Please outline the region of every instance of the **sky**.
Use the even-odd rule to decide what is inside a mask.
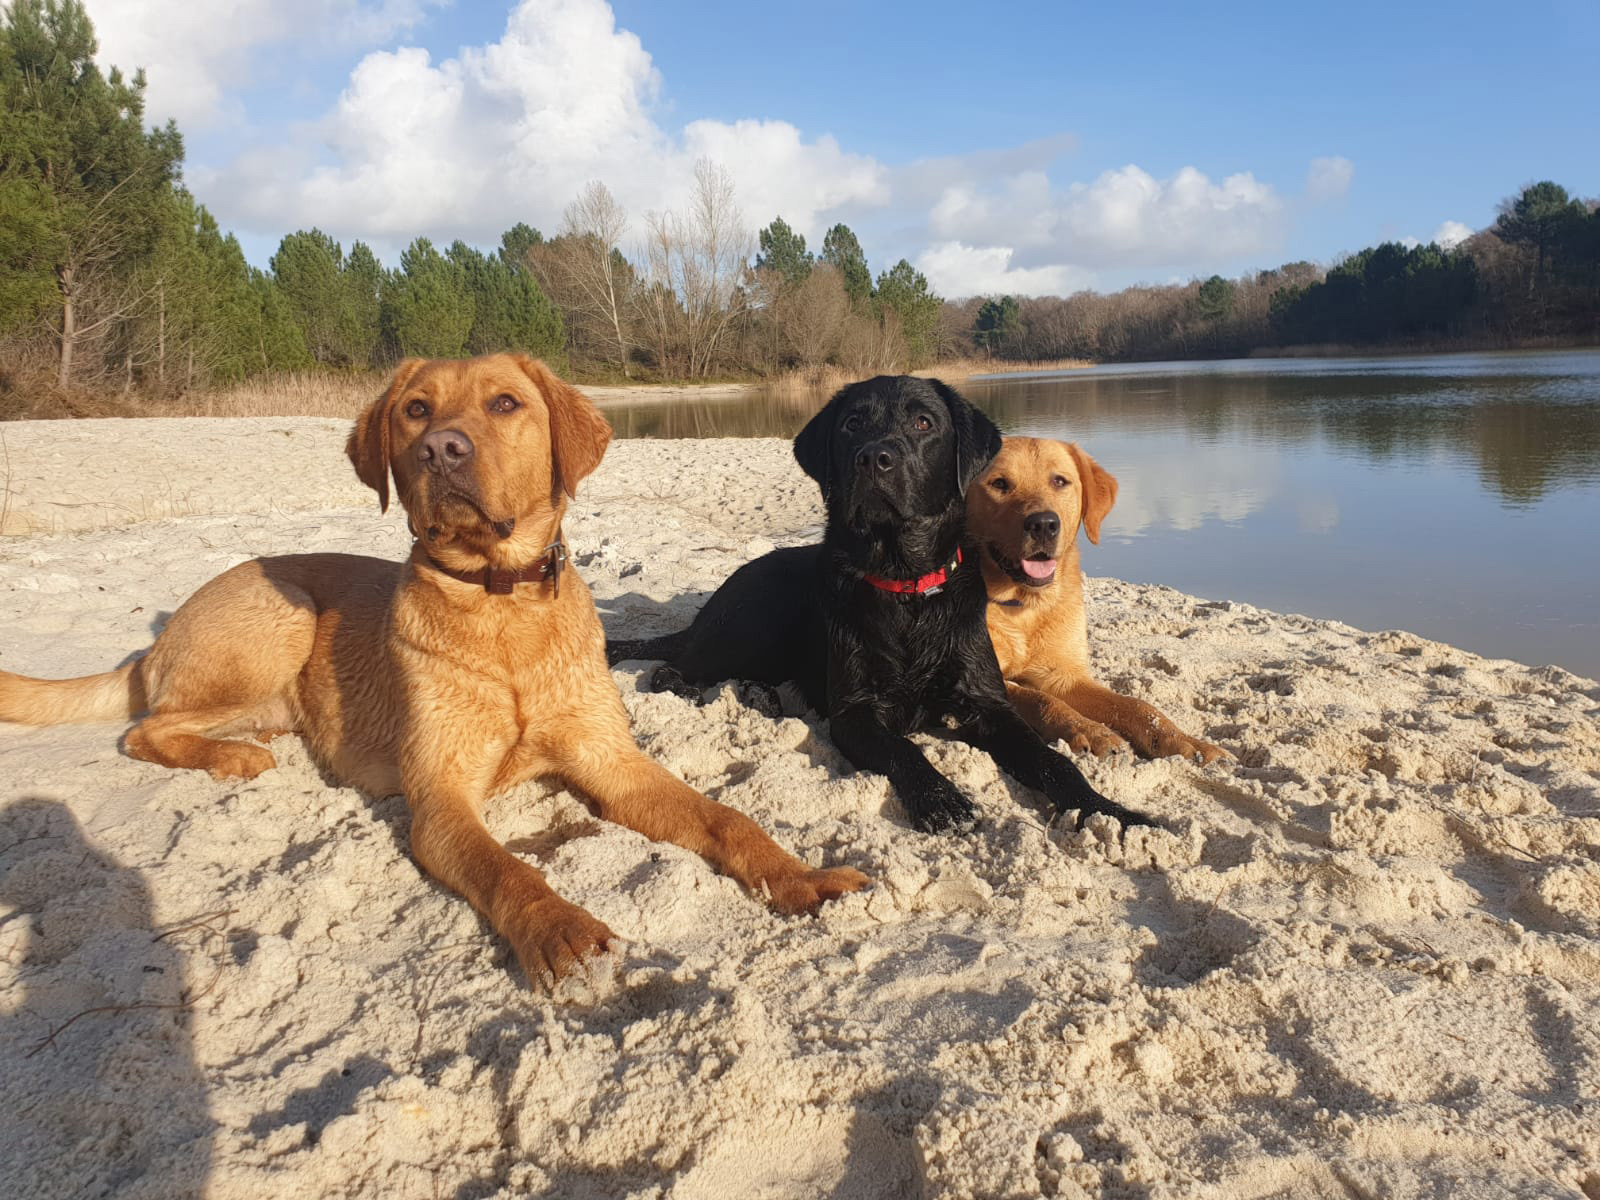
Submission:
[[[263,267],[284,233],[315,226],[346,244],[364,239],[389,263],[417,235],[490,247],[517,220],[556,234],[567,206],[590,179],[604,182],[631,215],[627,246],[642,236],[646,213],[685,208],[697,160],[708,157],[727,171],[750,229],[781,216],[817,250],[825,230],[841,220],[858,233],[875,274],[904,256],[944,295],[1055,294],[1238,273],[1303,258],[1323,263],[1384,240],[1455,241],[1492,223],[1497,203],[1531,181],[1552,178],[1580,196],[1600,196],[1600,4],[1593,0],[1363,3],[1006,3],[569,0],[85,0],[100,39],[100,63],[147,70],[147,119],[175,119],[186,138],[186,184]]]

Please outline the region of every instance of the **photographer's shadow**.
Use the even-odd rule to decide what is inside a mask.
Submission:
[[[47,1197],[126,1196],[177,1198],[201,1195],[210,1166],[212,1130],[204,1082],[191,1048],[191,1007],[211,981],[211,955],[185,953],[221,935],[204,920],[165,931],[154,928],[150,890],[140,873],[94,848],[65,803],[27,796],[0,807],[0,1173],[7,1194]]]

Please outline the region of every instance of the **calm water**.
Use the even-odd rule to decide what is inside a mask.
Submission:
[[[1370,629],[1402,628],[1483,653],[1600,676],[1600,350],[1358,359],[1254,360],[1118,365],[1073,372],[969,380],[962,390],[1010,433],[1077,440],[1119,479],[1121,492],[1097,547],[1084,545],[1087,571],[1339,620]],[[619,436],[793,436],[822,397],[757,395],[721,400],[606,408]]]

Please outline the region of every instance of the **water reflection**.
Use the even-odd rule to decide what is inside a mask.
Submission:
[[[1118,503],[1105,527],[1104,544],[1086,560],[1087,570],[1379,628],[1402,627],[1488,653],[1600,674],[1600,566],[1590,544],[1600,486],[1600,351],[1129,365],[1057,374],[968,380],[962,389],[1008,432],[1081,441],[1122,482]],[[823,393],[757,394],[605,407],[620,437],[792,436],[827,398]]]

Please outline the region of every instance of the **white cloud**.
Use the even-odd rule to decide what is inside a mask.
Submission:
[[[311,224],[393,243],[426,232],[487,243],[518,219],[553,229],[570,199],[591,179],[603,180],[633,214],[680,205],[687,198],[694,160],[709,155],[730,171],[748,220],[762,225],[779,213],[808,236],[820,235],[819,214],[844,203],[880,204],[887,199],[884,168],[869,158],[847,153],[830,137],[808,141],[786,121],[695,121],[674,138],[649,113],[661,80],[637,36],[618,27],[604,0],[525,0],[513,10],[501,40],[435,63],[422,48],[372,52],[359,62],[333,110],[300,138],[297,162],[286,160],[283,146],[248,154],[202,181],[219,210],[267,230]],[[332,161],[314,164],[316,142],[333,151]]]
[[[1462,222],[1451,220],[1447,220],[1440,225],[1431,236],[1430,240],[1445,249],[1450,249],[1473,236],[1474,230]]]
[[[1354,175],[1354,164],[1348,159],[1338,155],[1312,158],[1305,181],[1305,191],[1307,199],[1314,204],[1326,203],[1342,199],[1348,192]]]
[[[936,292],[950,298],[1002,294],[1029,296],[1048,295],[1066,295],[1087,287],[1093,278],[1089,273],[1069,265],[1060,264],[1018,269],[1011,265],[1015,251],[1009,246],[970,246],[953,240],[932,245],[917,258],[915,265],[925,275]]]
[[[187,0],[121,0],[96,8],[93,17],[99,44],[98,60],[102,66],[120,66],[130,76],[137,67],[147,70],[146,115],[153,125],[174,117],[185,130],[241,119],[237,104],[225,94],[248,79],[253,56],[265,46],[306,38],[307,31],[317,31],[316,48],[373,46],[419,23],[426,8],[449,0]]]
[[[930,210],[929,225],[932,235],[968,247],[1011,246],[1022,269],[1050,264],[1079,272],[1104,268],[1189,268],[1271,251],[1279,245],[1286,228],[1286,206],[1275,190],[1248,173],[1233,174],[1217,183],[1190,166],[1161,181],[1134,164],[1103,173],[1093,181],[1056,188],[1042,170],[1024,170],[985,187],[974,181],[947,185]]]

